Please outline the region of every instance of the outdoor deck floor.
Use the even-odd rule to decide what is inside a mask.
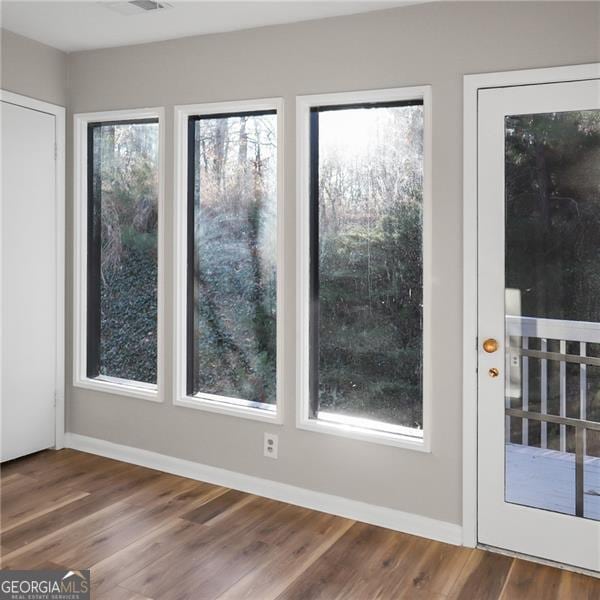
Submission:
[[[575,455],[547,449],[510,444],[506,448],[506,492],[506,501],[518,504],[541,508],[567,514],[575,515]],[[600,458],[586,457],[584,465],[584,517],[600,521]]]

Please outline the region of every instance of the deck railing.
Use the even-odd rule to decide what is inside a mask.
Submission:
[[[600,344],[600,323],[581,322],[527,317],[506,316],[506,376],[506,422],[507,443],[510,439],[510,418],[520,418],[522,422],[521,445],[530,446],[529,421],[540,421],[540,448],[548,448],[548,423],[559,424],[559,448],[561,452],[568,452],[567,437],[567,426],[575,429],[576,501],[576,516],[584,516],[584,460],[586,452],[586,430],[600,431],[600,423],[587,420],[588,365],[600,366],[600,357],[588,356],[588,344]],[[571,406],[571,416],[567,416],[567,363],[579,364],[579,397],[578,416],[574,416]],[[559,362],[558,387],[559,391],[558,414],[548,412],[548,361]],[[530,387],[529,367],[532,360],[540,361],[539,394],[539,411],[530,410]],[[548,350],[548,343],[552,340],[558,343],[558,352]],[[568,346],[572,348],[573,343],[578,349],[578,354],[568,353]],[[540,341],[533,344],[534,338]],[[521,404],[518,409],[514,404]],[[540,350],[531,347],[536,345]]]

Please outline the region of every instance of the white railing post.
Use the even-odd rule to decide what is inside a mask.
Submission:
[[[585,420],[587,419],[587,364],[580,364],[580,419]],[[584,357],[586,356],[587,346],[586,342],[580,342],[580,356]]]
[[[566,417],[566,361],[560,361],[560,370],[559,374],[560,382],[560,395],[559,416]],[[560,426],[560,452],[566,452],[566,425],[562,424]],[[566,354],[566,340],[560,340],[559,351],[562,356]]]
[[[528,371],[529,363],[527,356],[522,356],[522,410],[527,411],[529,410],[529,375]],[[522,419],[522,445],[527,446],[529,445],[529,436],[528,419]],[[522,348],[525,350],[529,348],[529,338],[525,335],[522,339]]]
[[[543,415],[548,414],[548,378],[547,374],[548,368],[547,359],[541,359],[540,372],[540,382],[541,388],[540,392],[541,412]],[[541,427],[541,448],[546,449],[547,447],[547,421],[542,421],[540,425]],[[542,338],[540,347],[542,352],[547,352],[547,338]]]

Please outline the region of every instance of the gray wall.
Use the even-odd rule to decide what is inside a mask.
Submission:
[[[56,49],[6,30],[0,30],[1,52],[0,88],[9,91],[66,107],[67,93],[67,71],[66,54]]]
[[[312,489],[419,514],[454,523],[461,522],[461,444],[462,244],[462,75],[470,73],[594,62],[600,60],[600,3],[479,3],[461,2],[413,6],[381,12],[129,47],[69,54],[70,110],[77,112],[166,105],[166,280],[165,401],[162,405],[68,387],[68,427],[70,431]],[[433,85],[433,240],[433,413],[432,454],[426,454],[298,430],[294,428],[295,401],[295,172],[295,95],[303,94],[416,85]],[[172,406],[172,274],[173,104],[284,96],[286,107],[286,254],[281,276],[285,278],[288,347],[283,358],[288,376],[284,395],[286,423],[280,428],[251,421]],[[267,430],[279,430],[279,460],[262,458],[262,433]],[[72,340],[72,322],[69,318],[67,340]],[[71,381],[69,347],[67,381]]]

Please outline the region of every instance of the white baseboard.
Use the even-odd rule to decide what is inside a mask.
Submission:
[[[181,476],[250,493],[295,505],[403,532],[456,545],[462,545],[462,529],[459,525],[401,511],[302,488],[202,464],[157,453],[72,433],[65,433],[65,447]]]

